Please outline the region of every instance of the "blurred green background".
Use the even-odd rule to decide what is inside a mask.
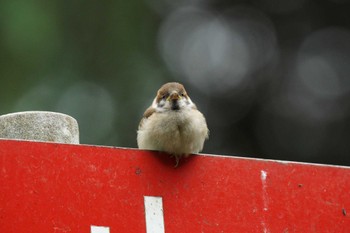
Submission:
[[[0,0],[0,96],[1,100],[0,114],[31,110],[57,111],[71,115],[79,121],[81,143],[127,147],[136,147],[136,131],[144,110],[150,105],[158,88],[167,81],[177,81],[184,84],[192,99],[206,116],[211,135],[204,148],[204,153],[223,154],[300,161],[350,165],[350,3],[346,0],[304,0],[286,1],[268,0],[246,1],[205,0],[175,1],[168,0],[92,1],[80,1]]]

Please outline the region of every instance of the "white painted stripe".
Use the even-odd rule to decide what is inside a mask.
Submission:
[[[146,196],[144,196],[145,213],[146,223],[146,232],[149,233],[165,233],[164,224],[163,205],[162,201],[162,197]]]
[[[268,205],[269,203],[267,189],[267,185],[266,181],[267,177],[267,172],[263,170],[261,170],[261,175],[262,189],[263,205],[264,205],[263,208],[264,211],[268,211]]]
[[[267,178],[268,174],[266,171],[262,170],[261,169],[260,176],[262,184],[262,192],[263,206],[263,210],[264,212],[268,212],[269,210],[269,199],[267,191]],[[266,219],[265,214],[262,214],[261,224],[263,229],[263,233],[270,233],[268,226],[266,222]]]
[[[110,231],[109,232],[109,227],[97,226],[91,226],[91,233],[109,233]]]

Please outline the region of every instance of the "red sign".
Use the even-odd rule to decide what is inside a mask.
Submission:
[[[159,233],[236,232],[350,232],[350,169],[346,167],[329,166],[272,161],[209,155],[196,155],[182,161],[178,168],[174,168],[174,160],[164,153],[106,147],[0,140],[0,233],[47,232],[112,233],[122,232],[135,233],[145,232]]]

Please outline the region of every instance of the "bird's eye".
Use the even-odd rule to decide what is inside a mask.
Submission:
[[[181,93],[181,96],[184,97],[186,96],[185,93]]]

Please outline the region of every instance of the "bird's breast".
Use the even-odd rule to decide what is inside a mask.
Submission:
[[[177,111],[159,112],[153,114],[144,122],[142,129],[139,130],[138,137],[139,148],[160,150],[175,154],[183,154],[196,153],[203,148],[203,144],[208,132],[205,120],[202,114],[196,110],[189,109],[185,111],[181,110]]]

